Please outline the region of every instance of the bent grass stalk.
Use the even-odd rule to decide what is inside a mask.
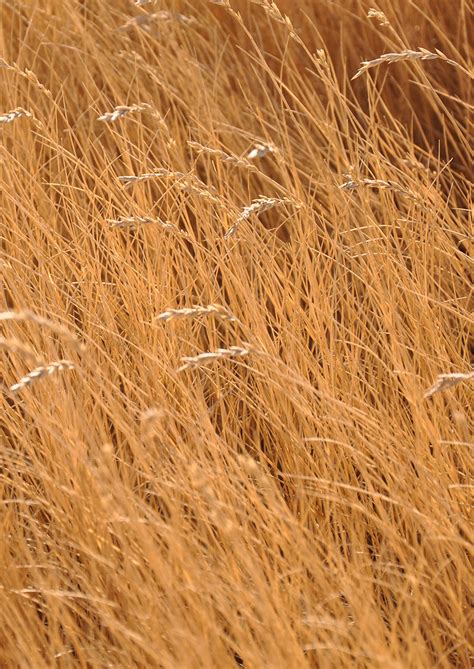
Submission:
[[[75,366],[73,362],[68,360],[60,360],[35,368],[10,387],[11,393],[16,393],[29,386],[30,386],[38,380],[45,377],[61,371],[73,369]]]
[[[9,311],[0,313],[0,321],[32,322],[38,325],[43,326],[60,335],[72,343],[80,350],[85,350],[85,344],[79,340],[77,336],[66,327],[38,314],[37,314],[27,309],[26,310],[16,311]]]
[[[250,152],[246,156],[247,160],[253,160],[257,158],[262,158],[267,155],[276,151],[275,147],[271,145],[258,142]]]
[[[182,357],[181,361],[183,363],[176,371],[179,373],[189,369],[199,368],[217,360],[221,360],[230,359],[247,356],[258,352],[251,344],[244,342],[242,347],[240,346],[232,346],[226,349],[224,348],[219,348],[214,351],[201,353],[195,356],[190,356]]]
[[[461,70],[471,78],[474,77],[473,73],[467,70],[457,62],[447,57],[444,53],[437,49],[433,52],[420,47],[418,51],[408,49],[404,51],[387,53],[369,61],[362,61],[361,66],[351,80],[355,80],[370,69],[377,67],[382,64],[390,64],[405,61],[423,61],[439,59]]]
[[[273,0],[251,0],[252,4],[260,6],[271,19],[279,23],[284,24],[289,24],[289,18],[282,14],[280,10],[276,4]]]
[[[262,197],[255,200],[249,205],[242,210],[235,221],[234,225],[228,229],[224,236],[225,239],[235,236],[241,223],[254,215],[258,215],[272,208],[285,204],[292,204],[298,207],[299,204],[288,198],[274,198]]]
[[[216,157],[225,163],[229,163],[237,166],[246,168],[250,170],[256,170],[255,166],[251,164],[248,160],[240,158],[227,153],[219,149],[217,149],[206,146],[194,141],[188,141],[188,146],[198,153],[198,155],[204,154]]]
[[[384,26],[389,26],[390,24],[386,16],[382,11],[372,8],[370,8],[367,14],[367,18],[371,19],[375,19],[379,21],[379,25]]]
[[[9,123],[21,117],[28,117],[32,118],[33,116],[30,112],[26,110],[21,107],[17,107],[17,108],[9,112],[0,115],[0,123]]]
[[[138,112],[150,110],[151,106],[145,103],[142,104],[135,104],[130,106],[122,105],[116,106],[112,112],[107,112],[98,117],[98,120],[106,122],[113,122],[133,112]]]
[[[361,186],[365,186],[377,189],[388,189],[399,193],[403,196],[416,201],[420,199],[418,195],[412,191],[406,189],[396,182],[394,181],[390,181],[370,179],[365,179],[355,180],[349,179],[349,180],[340,185],[338,189],[345,190],[355,190]]]
[[[40,82],[36,74],[31,70],[27,68],[21,69],[16,62],[10,63],[0,57],[0,67],[14,72],[24,79],[30,82],[42,93],[52,100],[53,96],[50,90]]]
[[[221,205],[223,204],[216,194],[215,189],[211,189],[192,173],[185,173],[178,171],[173,171],[165,168],[161,168],[151,172],[138,175],[122,175],[118,177],[119,181],[127,188],[137,183],[141,183],[159,178],[169,179],[175,182],[175,185],[182,190],[196,194],[216,204]]]

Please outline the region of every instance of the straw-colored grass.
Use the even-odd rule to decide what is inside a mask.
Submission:
[[[0,666],[9,668],[304,669],[424,669],[473,666],[472,608],[472,349],[472,54],[469,3],[444,0],[380,1],[375,7],[355,0],[220,0],[14,1],[0,3],[0,205],[1,209],[0,310]]]

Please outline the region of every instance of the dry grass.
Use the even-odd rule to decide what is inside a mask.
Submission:
[[[472,666],[472,379],[472,155],[469,128],[472,106],[471,15],[465,1],[453,8],[449,0],[380,1],[376,7],[353,0],[217,0],[25,2],[14,0],[0,4],[1,261],[0,526],[0,667],[45,667],[198,669],[243,667],[250,669],[466,667]]]
[[[29,372],[16,383],[11,386],[9,390],[13,393],[16,393],[30,386],[37,381],[45,377],[55,373],[74,368],[74,363],[67,360],[62,360],[49,363],[46,365],[41,365]]]
[[[210,305],[206,306],[196,305],[190,308],[174,309],[170,309],[160,314],[156,318],[157,321],[166,321],[179,319],[194,318],[201,316],[211,315],[223,320],[236,321],[237,319],[224,307],[220,305]]]

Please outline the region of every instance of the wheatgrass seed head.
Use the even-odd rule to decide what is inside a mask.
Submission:
[[[247,160],[253,160],[257,158],[262,158],[267,155],[275,152],[275,148],[272,145],[260,143],[256,143],[253,149],[246,156]]]
[[[32,114],[28,111],[22,108],[23,107],[19,107],[11,111],[0,115],[0,124],[5,123],[10,123],[21,117],[27,117],[32,118]]]
[[[272,208],[286,204],[290,204],[298,208],[302,205],[289,198],[275,198],[261,197],[256,199],[249,205],[243,208],[237,217],[233,226],[229,229],[227,231],[224,236],[225,239],[235,236],[241,223],[249,218],[260,214]]]
[[[442,392],[461,383],[474,381],[474,371],[466,373],[447,373],[438,375],[438,376],[434,384],[425,392],[424,397],[425,399],[430,397],[439,392]]]
[[[448,58],[444,53],[437,49],[433,52],[423,48],[419,47],[418,51],[409,49],[399,52],[386,53],[370,61],[363,61],[359,69],[351,80],[355,80],[370,69],[377,67],[382,64],[390,64],[405,61],[423,61],[439,59],[461,70],[471,78],[474,78],[473,72],[470,72],[453,60]]]
[[[129,106],[125,105],[120,105],[116,107],[112,112],[107,112],[98,117],[98,120],[110,123],[115,121],[133,112],[147,111],[151,109],[150,105],[143,103]]]
[[[219,159],[223,162],[237,166],[246,168],[250,170],[256,170],[255,166],[250,163],[247,155],[247,159],[243,159],[225,152],[221,150],[206,146],[194,141],[188,141],[188,146],[192,149],[199,155],[208,155]]]
[[[213,316],[223,321],[237,321],[237,319],[230,313],[228,309],[220,305],[215,304],[211,304],[206,306],[196,305],[189,308],[169,309],[155,317],[154,321],[167,321],[189,319],[205,316]]]
[[[10,387],[10,392],[16,393],[32,385],[41,379],[61,371],[74,369],[75,366],[73,362],[68,360],[60,360],[43,365],[36,368],[31,371]]]
[[[354,179],[350,178],[350,175],[345,175],[349,179],[339,186],[339,190],[348,190],[350,191],[355,190],[362,186],[364,186],[376,189],[387,190],[391,190],[400,194],[403,196],[416,201],[420,199],[417,194],[403,187],[395,181],[390,181],[374,179]]]
[[[120,182],[124,184],[125,188],[128,188],[135,184],[150,181],[157,179],[168,179],[178,188],[184,192],[189,192],[220,206],[225,206],[217,194],[216,189],[203,183],[196,175],[191,172],[186,173],[170,170],[166,168],[161,168],[151,172],[138,175],[120,175],[118,178]]]
[[[382,11],[372,8],[370,8],[367,15],[367,18],[377,20],[381,26],[386,26],[390,25],[390,23],[385,15]]]
[[[201,353],[195,356],[187,356],[182,358],[182,365],[176,370],[178,373],[190,369],[197,368],[208,365],[208,364],[217,360],[223,360],[244,357],[258,352],[249,344],[244,343],[243,346],[232,346],[226,349],[220,348],[214,351],[206,352]]]
[[[171,222],[162,220],[163,219],[144,216],[134,216],[132,217],[125,217],[117,219],[108,219],[107,222],[111,228],[124,229],[135,229],[141,226],[156,226],[162,229],[179,235],[183,237],[189,238],[189,234]]]

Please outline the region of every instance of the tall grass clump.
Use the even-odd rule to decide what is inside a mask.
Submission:
[[[472,16],[467,2],[380,0],[376,7],[354,0],[221,0],[13,1],[0,4],[1,257],[0,304],[0,666],[14,669],[50,667],[192,669],[467,668],[474,656],[472,605],[472,245]]]

